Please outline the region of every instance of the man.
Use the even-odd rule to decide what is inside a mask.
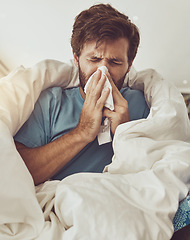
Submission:
[[[139,43],[139,33],[137,28],[127,17],[116,10],[109,5],[100,4],[93,6],[87,10],[82,12],[76,17],[72,32],[71,45],[73,49],[74,61],[79,71],[80,87],[71,89],[52,88],[43,92],[37,102],[34,110],[30,117],[20,130],[15,137],[15,142],[17,149],[25,162],[33,178],[36,185],[50,179],[62,179],[67,176],[77,172],[102,172],[105,166],[110,163],[113,155],[112,142],[101,145],[98,144],[97,138],[103,118],[108,118],[111,123],[111,132],[113,136],[118,125],[129,121],[147,117],[149,110],[147,106],[142,92],[128,88],[122,89],[123,82],[132,65],[132,63],[136,55]],[[104,104],[109,94],[109,89],[102,92],[106,79],[104,75],[101,78],[101,71],[96,69],[101,66],[106,66],[108,70],[106,74],[111,84],[114,103],[114,111],[105,108]],[[85,95],[84,87],[88,79],[95,72]]]

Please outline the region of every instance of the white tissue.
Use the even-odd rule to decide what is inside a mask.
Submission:
[[[99,145],[105,144],[105,143],[113,141],[112,140],[110,130],[110,120],[106,118],[100,127],[100,130],[98,136],[98,141]],[[105,73],[106,69],[107,70],[106,66],[102,66],[97,69],[100,69],[103,75],[104,74],[106,77],[106,81],[102,90],[102,92],[108,88],[110,89],[110,92],[106,101],[104,105],[112,111],[114,110],[114,106],[112,92],[112,87]],[[88,80],[84,88],[84,92],[86,93],[87,88],[92,78],[92,77],[95,73],[94,72]]]
[[[102,66],[97,69],[101,70],[102,74],[104,74],[106,77],[106,81],[102,90],[102,92],[108,88],[110,89],[110,92],[107,99],[105,103],[105,107],[106,107],[113,111],[114,109],[113,99],[112,94],[112,87],[105,73],[107,71],[107,67],[106,66]],[[84,92],[86,93],[87,88],[93,76],[96,72],[94,72],[88,80],[84,88]]]

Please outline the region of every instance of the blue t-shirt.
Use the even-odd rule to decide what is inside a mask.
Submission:
[[[31,115],[13,139],[29,147],[33,148],[44,145],[56,139],[70,131],[78,125],[84,101],[80,93],[79,88],[63,89],[59,87],[55,87],[43,91],[40,96]],[[68,163],[55,175],[51,178],[60,180],[69,175],[80,172],[102,172],[105,166],[111,163],[113,153],[112,142],[101,145],[99,145],[96,137],[95,140],[87,145]],[[143,93],[137,90],[132,90],[128,88],[121,89],[121,93],[128,102],[130,121],[148,117],[149,109],[146,103]]]

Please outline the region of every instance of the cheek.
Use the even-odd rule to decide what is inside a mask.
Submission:
[[[88,78],[96,71],[98,67],[88,63],[89,62],[82,62],[84,63],[80,63],[80,67],[83,73],[85,73],[85,74],[87,77]]]
[[[123,79],[123,77],[126,73],[127,72],[127,68],[120,68],[116,69],[110,70],[110,74],[112,78],[112,80],[113,78],[115,82],[119,81],[122,77]]]

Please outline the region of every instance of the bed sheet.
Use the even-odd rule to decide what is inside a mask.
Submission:
[[[155,70],[149,69],[138,72],[132,69],[125,79],[125,84],[133,88],[144,91],[147,102],[151,108],[148,118],[122,124],[117,129],[113,141],[114,156],[110,165],[106,166],[103,174],[87,173],[74,174],[60,181],[48,181],[36,187],[34,185],[31,176],[16,149],[12,138],[29,116],[40,93],[43,89],[53,86],[71,87],[78,85],[78,73],[72,61],[67,64],[51,60],[45,60],[30,68],[20,67],[4,78],[0,80],[0,148],[1,152],[0,161],[1,166],[0,173],[0,192],[1,198],[0,211],[1,215],[0,226],[0,239],[31,239],[44,240],[53,239],[62,240],[81,239],[114,239],[134,239],[159,240],[170,239],[174,230],[172,222],[178,207],[179,201],[185,198],[189,192],[190,154],[190,126],[186,108],[183,98],[177,89],[159,75]]]

